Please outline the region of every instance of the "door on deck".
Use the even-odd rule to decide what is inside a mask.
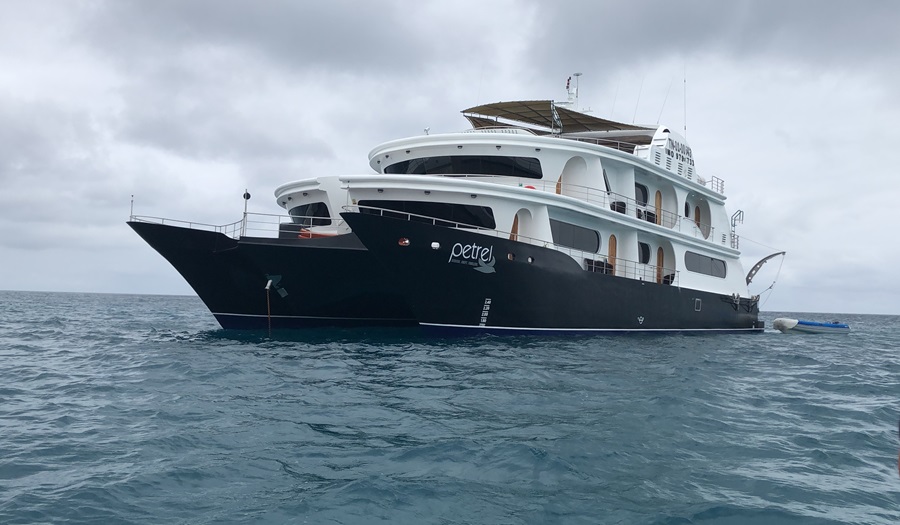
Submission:
[[[656,282],[662,285],[664,277],[664,252],[662,247],[658,247],[657,254],[657,261]]]
[[[661,218],[662,204],[662,197],[661,193],[658,189],[655,194],[655,206],[656,224],[658,225],[662,224]]]
[[[608,248],[608,263],[611,267],[611,274],[613,275],[617,274],[615,269],[616,265],[617,245],[617,240],[615,235],[610,235],[609,243]]]

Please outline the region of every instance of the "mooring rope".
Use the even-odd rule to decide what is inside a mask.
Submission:
[[[266,292],[267,306],[267,310],[268,332],[270,339],[271,337],[272,328],[271,323],[271,317],[270,294],[270,288],[273,281],[269,280],[265,288]]]
[[[783,265],[783,263],[786,257],[786,253],[783,253],[775,279],[772,282],[769,287],[762,291],[759,295],[761,295],[766,292],[770,292],[774,290],[773,289],[780,275],[781,270]],[[762,308],[771,296],[773,294],[769,293],[766,297],[764,301],[760,305],[760,309]]]

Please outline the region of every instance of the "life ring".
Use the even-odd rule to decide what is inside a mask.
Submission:
[[[525,185],[527,186],[523,186],[527,189],[536,189],[536,187],[532,185]]]

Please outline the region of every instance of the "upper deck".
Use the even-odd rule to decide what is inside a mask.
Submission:
[[[502,129],[513,129],[536,135],[545,135],[603,146],[634,155],[675,174],[708,187],[719,195],[724,195],[724,180],[714,177],[708,181],[697,174],[692,150],[684,137],[663,126],[650,127],[623,123],[597,117],[576,111],[551,100],[500,102],[477,106],[461,111],[473,127],[472,131],[490,132]]]

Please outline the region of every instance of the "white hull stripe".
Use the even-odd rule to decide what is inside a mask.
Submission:
[[[764,331],[764,328],[719,328],[697,329],[674,328],[662,329],[640,329],[618,328],[558,328],[524,327],[486,326],[472,325],[465,325],[430,323],[418,323],[423,326],[480,330],[535,331],[572,332],[711,332]]]

